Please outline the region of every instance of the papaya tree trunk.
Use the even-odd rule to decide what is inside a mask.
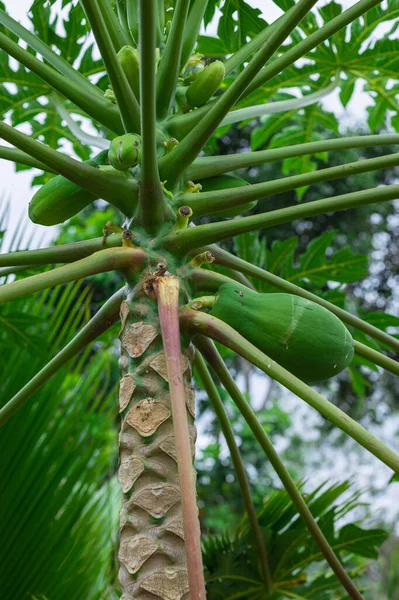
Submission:
[[[119,397],[121,417],[119,478],[123,493],[123,501],[120,519],[119,577],[123,593],[122,600],[154,600],[159,597],[163,600],[189,599],[189,592],[181,506],[181,495],[169,391],[166,358],[163,349],[156,303],[141,289],[127,288],[127,295],[121,306],[121,351],[120,366],[121,376]],[[183,378],[193,458],[196,433],[194,422],[194,389],[191,383],[193,352],[190,346],[182,348]]]

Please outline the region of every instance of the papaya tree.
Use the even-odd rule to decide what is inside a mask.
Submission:
[[[0,302],[10,302],[41,290],[113,270],[120,274],[120,287],[75,337],[0,409],[0,424],[4,424],[57,370],[120,319],[120,375],[119,407],[121,416],[119,481],[124,495],[120,514],[119,573],[123,600],[206,598],[193,462],[196,435],[193,372],[194,367],[219,418],[233,458],[256,548],[261,582],[257,597],[289,597],[291,593],[274,582],[273,555],[268,554],[234,436],[208,367],[212,369],[238,407],[282,483],[315,544],[350,597],[358,600],[363,597],[350,577],[257,418],[226,367],[214,341],[234,351],[303,400],[399,475],[399,456],[308,384],[338,375],[357,356],[398,375],[399,365],[388,353],[399,349],[398,338],[323,298],[220,247],[222,241],[296,220],[398,199],[399,185],[387,185],[244,216],[260,200],[291,189],[301,193],[310,184],[399,165],[398,153],[317,170],[310,158],[341,149],[399,144],[399,134],[316,139],[315,124],[329,126],[332,117],[318,105],[322,98],[338,88],[344,104],[350,100],[357,80],[366,80],[374,104],[370,110],[371,127],[378,128],[389,113],[393,126],[398,124],[397,86],[398,42],[391,36],[397,28],[399,13],[395,0],[360,0],[345,10],[335,1],[316,9],[317,0],[276,0],[282,15],[269,25],[245,1],[181,0],[83,0],[78,4],[63,0],[62,7],[69,11],[62,36],[50,8],[54,1],[35,0],[32,7],[32,32],[0,9],[2,82],[15,84],[17,91],[3,86],[0,137],[10,145],[0,147],[1,158],[41,170],[40,187],[28,205],[32,222],[56,226],[101,198],[119,210],[119,222],[106,222],[98,237],[66,245],[0,254],[2,275],[42,266],[43,272],[7,283],[0,288]],[[265,122],[266,137],[281,129],[281,146],[259,151],[217,156],[213,153],[212,136],[222,127],[270,115]],[[234,171],[282,159],[298,174],[249,186],[233,175]],[[215,18],[216,8],[221,9],[217,40],[200,35],[201,25]],[[59,150],[62,137],[71,143],[80,161]],[[265,282],[274,290],[264,295],[256,291],[253,281]],[[374,35],[379,24],[388,24],[388,32],[377,41]],[[82,118],[90,121],[97,135],[85,133]],[[93,57],[92,32],[101,60]],[[299,88],[301,96],[284,93],[287,88]],[[299,110],[296,126],[285,127]],[[30,123],[30,135],[17,126]],[[90,148],[102,150],[92,158]]]

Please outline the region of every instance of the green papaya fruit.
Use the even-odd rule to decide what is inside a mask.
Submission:
[[[108,154],[108,159],[111,165],[116,169],[120,171],[125,171],[137,165],[141,160],[141,137],[135,134],[124,134],[124,135],[116,137],[112,140]]]
[[[194,81],[188,88],[186,94],[187,103],[193,108],[202,106],[212,97],[219,87],[224,79],[225,75],[225,67],[222,61],[216,60],[203,68],[197,75]]]
[[[138,50],[130,46],[126,45],[119,50],[117,55],[120,63],[128,81],[130,86],[136,97],[138,101],[140,97],[139,67],[140,61],[140,55]]]
[[[346,327],[337,317],[322,306],[298,296],[282,293],[261,294],[237,283],[227,283],[220,286],[216,303],[209,313],[231,326],[260,350],[303,381],[312,382],[324,380],[334,376],[347,367],[353,358],[354,350],[353,338]]]
[[[29,205],[29,216],[32,222],[46,226],[60,224],[76,214],[99,197],[94,195],[60,175],[57,175],[42,186],[34,195]],[[107,164],[108,151],[104,150],[91,159],[85,162],[87,165],[96,167]]]
[[[233,188],[250,185],[247,181],[236,176],[228,175],[222,175],[216,177],[204,179],[199,182],[202,187],[201,192],[207,192]],[[257,201],[252,201],[233,208],[222,210],[215,213],[216,216],[224,218],[231,218],[242,214],[252,209],[256,205]]]

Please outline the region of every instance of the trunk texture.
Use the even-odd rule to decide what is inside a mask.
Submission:
[[[120,362],[121,378],[119,395],[121,418],[119,479],[123,490],[123,501],[120,519],[119,577],[123,592],[122,600],[138,599],[143,600],[189,600],[188,581],[181,507],[181,493],[180,489],[165,356],[163,351],[156,303],[141,290],[136,297],[131,289],[121,306],[121,355]],[[196,434],[194,423],[194,389],[191,384],[193,355],[192,347],[185,347],[182,359],[186,403],[193,457]]]

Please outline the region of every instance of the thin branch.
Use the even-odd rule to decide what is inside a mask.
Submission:
[[[180,66],[183,37],[189,8],[190,4],[190,0],[177,0],[175,6],[171,27],[158,69],[156,98],[157,116],[160,119],[164,119],[168,112],[175,94],[177,82],[180,70]]]
[[[178,308],[179,304],[179,280],[173,276],[164,276],[157,279],[154,284],[154,288],[158,304],[158,310],[164,349],[166,357],[176,448],[179,478],[180,482],[183,524],[190,595],[191,600],[206,600],[206,595],[201,550],[200,531],[196,498],[196,488],[194,470],[192,463],[184,385],[182,375],[181,349]]]
[[[117,7],[118,19],[122,28],[123,28],[125,35],[128,36],[129,44],[132,45],[135,43],[133,37],[131,36],[128,24],[127,17],[126,7],[124,5],[125,0],[117,0],[116,7]]]
[[[216,246],[211,246],[209,249],[215,257],[217,264],[230,268],[233,268],[247,275],[269,284],[282,291],[302,297],[312,301],[324,307],[328,310],[333,313],[345,323],[377,340],[399,352],[399,340],[345,310],[294,284],[278,276],[235,256],[224,250]]]
[[[216,373],[224,386],[236,404],[280,479],[298,512],[304,520],[306,526],[313,537],[318,547],[337,577],[352,599],[357,600],[363,600],[362,596],[347,574],[315,520],[311,512],[287,469],[249,404],[244,398],[212,342],[200,336],[195,338],[195,344],[205,357]]]
[[[112,7],[112,3],[108,0],[98,0],[98,3],[102,16],[116,53],[119,51],[122,46],[131,44],[131,38],[126,34],[117,17]]]
[[[194,0],[191,7],[184,30],[180,64],[180,69],[183,69],[192,53],[195,44],[196,44],[203,19],[209,0]]]
[[[51,169],[46,165],[35,159],[26,153],[14,148],[5,146],[0,146],[0,159],[6,160],[23,165],[35,168],[42,170],[46,172],[55,173],[55,171]]]
[[[265,115],[272,114],[299,109],[313,104],[324,98],[337,88],[338,84],[336,79],[327,86],[315,92],[305,95],[301,97],[283,101],[269,102],[265,104],[250,106],[236,110],[231,111],[222,121],[221,126],[228,125],[240,122],[244,120],[255,119]]]
[[[38,53],[51,65],[70,80],[75,82],[79,86],[84,88],[89,95],[96,94],[102,98],[103,93],[97,86],[93,84],[82,74],[78,71],[65,59],[60,55],[57,54],[42,40],[15,20],[4,11],[0,9],[0,23],[10,31],[24,41],[34,50]]]
[[[195,159],[209,138],[227,114],[240,98],[252,80],[296,26],[309,11],[317,0],[299,0],[291,12],[285,14],[280,27],[273,32],[245,69],[238,76],[229,88],[223,93],[205,116],[171,153],[165,156],[160,162],[161,178],[167,180],[172,187],[178,178]]]
[[[399,362],[390,358],[386,356],[380,352],[375,350],[364,344],[355,340],[355,353],[360,356],[370,361],[395,375],[399,376]]]
[[[351,437],[372,454],[399,474],[399,456],[345,413],[313,389],[279,365],[271,358],[264,354],[231,327],[215,317],[201,312],[182,309],[180,319],[183,329],[194,334],[203,334],[221,343],[239,354],[305,401],[322,415]]]
[[[39,389],[62,367],[82,350],[118,321],[120,304],[123,298],[124,287],[111,297],[98,311],[73,339],[55,356],[8,402],[0,409],[0,426],[4,425],[7,420],[32,397],[33,394]]]
[[[67,265],[62,266],[54,269],[0,286],[0,303],[6,302],[12,300],[52,287],[63,284],[95,274],[116,270],[128,270],[137,271],[142,268],[146,257],[145,252],[139,249],[121,247],[102,250],[92,255]]]
[[[115,133],[123,133],[122,125],[117,107],[112,104],[104,98],[86,91],[86,89],[39,60],[5,35],[0,32],[0,48],[35,74],[57,91],[75,104],[91,117]]]
[[[139,14],[138,5],[138,0],[126,0],[126,9],[129,31],[137,47],[139,47],[139,23],[138,12]]]
[[[381,0],[361,0],[349,8],[309,35],[303,40],[295,45],[272,63],[264,67],[248,87],[244,95],[247,96],[253,91],[270,81],[273,77],[305,55],[310,51],[361,16],[375,6],[381,3]]]
[[[321,141],[299,144],[266,150],[251,152],[246,152],[221,156],[210,156],[197,158],[186,173],[186,179],[194,181],[219,175],[227,172],[280,160],[323,152],[342,150],[357,148],[390,145],[395,145],[399,144],[399,134],[381,134],[383,135],[358,136],[323,140]]]
[[[252,497],[251,491],[243,461],[235,439],[233,430],[218,391],[202,356],[199,352],[196,352],[194,365],[214,411],[217,417],[230,452],[232,461],[248,518],[248,521],[252,530],[256,545],[265,584],[265,589],[266,595],[271,593],[273,585],[267,553]]]
[[[120,174],[112,174],[103,172],[98,168],[93,167],[78,161],[57,151],[4,123],[0,123],[0,137],[42,162],[55,171],[79,186],[117,206],[126,215],[131,215],[138,195],[138,184],[136,180]]]
[[[168,208],[164,198],[158,169],[156,131],[156,17],[157,4],[156,0],[139,0],[140,14],[139,24],[140,28],[140,98],[142,141],[142,151],[139,200],[137,214],[137,221],[148,231],[156,231],[168,217]]]
[[[2,254],[0,254],[0,267],[11,267],[20,266],[26,268],[35,265],[44,265],[73,262],[91,255],[105,248],[113,248],[121,246],[122,240],[120,234],[115,234],[108,236],[105,240],[101,237],[74,243],[43,248],[34,250],[18,251]]]
[[[110,145],[110,141],[99,136],[94,136],[84,132],[71,116],[68,111],[58,97],[56,93],[52,93],[51,99],[56,109],[60,116],[66,123],[69,129],[78,141],[91,147],[95,147],[108,150]]]
[[[187,205],[192,209],[195,217],[217,213],[219,211],[239,206],[249,202],[259,200],[277,194],[297,189],[303,186],[309,186],[313,184],[381,169],[394,167],[399,165],[399,153],[363,160],[327,168],[323,168],[315,171],[287,177],[262,183],[258,183],[247,186],[193,194],[187,193],[180,194],[177,198],[181,205]]]
[[[140,132],[140,122],[139,117],[140,111],[138,103],[119,61],[109,33],[97,0],[81,0],[82,5],[89,21],[100,52],[110,79],[124,127],[125,132],[130,133]]]
[[[369,189],[310,202],[238,219],[202,225],[172,232],[164,237],[168,245],[181,251],[186,251],[236,236],[244,233],[278,225],[296,220],[318,215],[396,199],[399,199],[399,184]]]

